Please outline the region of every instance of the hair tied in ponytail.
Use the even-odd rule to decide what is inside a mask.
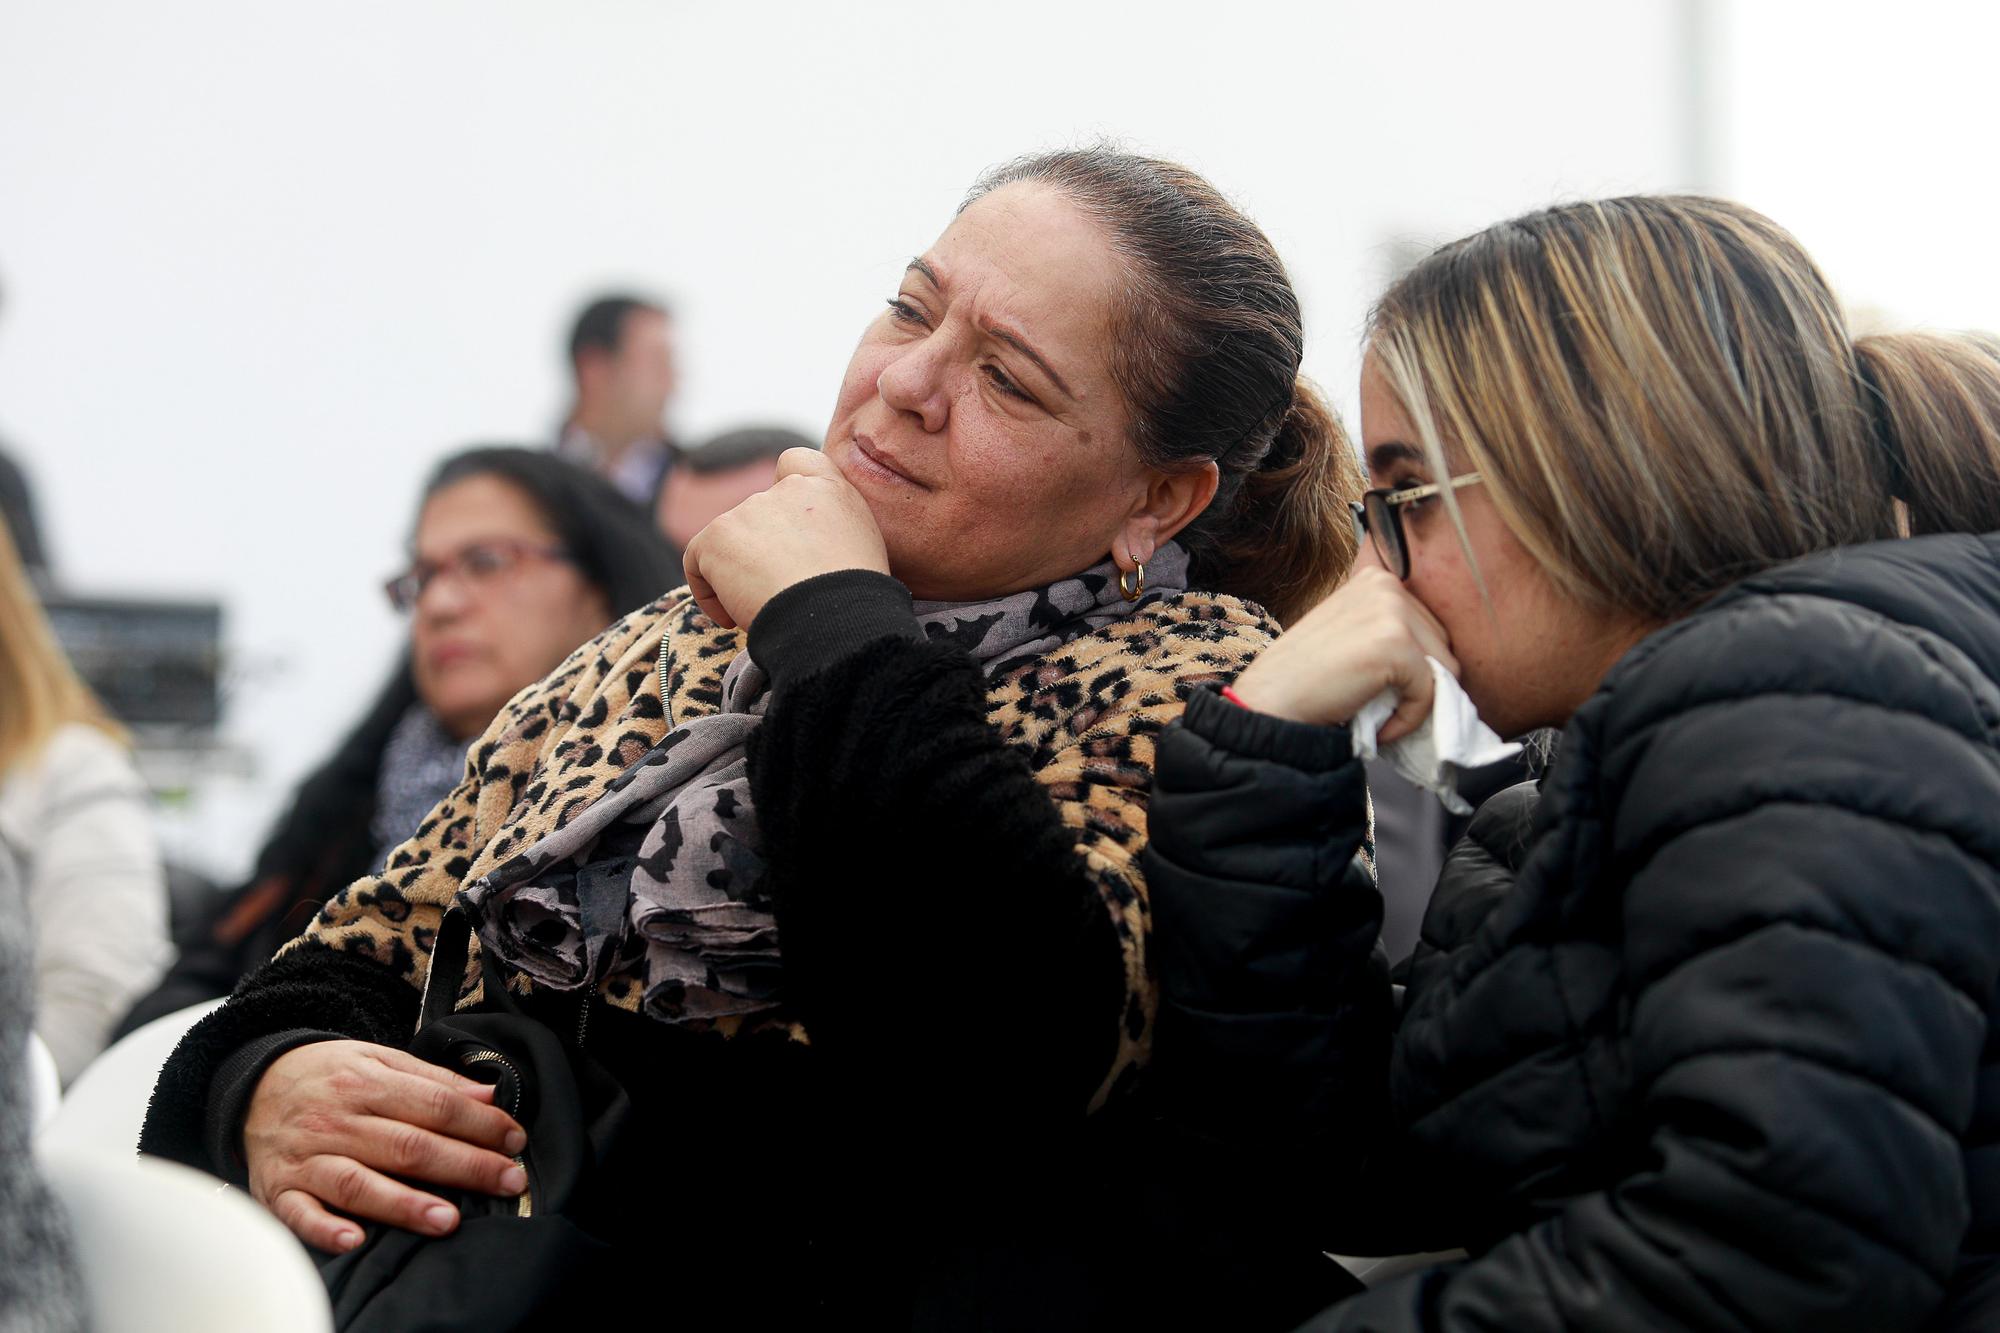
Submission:
[[[1258,436],[1275,418],[1281,421],[1284,415],[1291,407],[1294,397],[1295,384],[1287,387],[1248,427],[1238,438],[1216,455],[1214,461],[1219,465],[1224,464],[1242,445]]]
[[[1866,354],[1856,354],[1856,371],[1870,419],[1870,434],[1876,446],[1882,453],[1887,462],[1888,490],[1891,498],[1908,502],[1911,497],[1910,475],[1907,462],[1893,424],[1890,406]]]

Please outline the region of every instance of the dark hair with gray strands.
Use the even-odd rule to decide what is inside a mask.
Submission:
[[[1200,175],[1182,166],[1099,146],[1026,156],[994,168],[978,182],[964,206],[1006,185],[1032,183],[1059,191],[1103,229],[1126,269],[1122,307],[1113,313],[1110,364],[1132,417],[1131,440],[1146,464],[1169,472],[1214,460],[1221,476],[1214,501],[1178,538],[1191,554],[1196,585],[1253,599],[1289,624],[1329,591],[1351,564],[1356,546],[1346,506],[1362,489],[1358,461],[1337,420],[1299,370],[1304,342],[1299,304],[1283,265],[1264,233]]]

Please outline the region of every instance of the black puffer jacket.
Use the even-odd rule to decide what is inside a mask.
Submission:
[[[1750,579],[1630,651],[1571,722],[1539,798],[1523,788],[1494,802],[1447,865],[1391,1039],[1389,988],[1368,940],[1379,904],[1361,863],[1360,777],[1344,731],[1285,724],[1200,695],[1161,744],[1148,868],[1163,989],[1155,1090],[1191,1145],[1231,1144],[1247,1212],[1295,1216],[1330,1248],[1372,1252],[1468,1247],[1475,1257],[1392,1282],[1326,1311],[1310,1329],[1871,1330],[2000,1327],[2000,1039],[1994,1029],[2000,934],[2000,538],[1939,537],[1832,552]]]

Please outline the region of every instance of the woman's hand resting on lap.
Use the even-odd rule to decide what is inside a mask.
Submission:
[[[493,1088],[389,1047],[338,1039],[298,1047],[271,1063],[252,1094],[243,1134],[251,1194],[304,1242],[335,1254],[359,1244],[363,1232],[350,1218],[383,1222],[426,1235],[446,1235],[458,1225],[456,1208],[392,1176],[508,1197],[526,1188],[525,1174],[511,1159],[527,1142],[520,1125],[491,1103]]]
[[[888,572],[886,547],[866,501],[833,463],[817,450],[796,447],[779,456],[776,483],[714,520],[691,540],[683,559],[690,587],[702,611],[719,625],[748,628],[765,603],[782,590],[816,575],[852,568]]]
[[[1387,688],[1397,691],[1398,707],[1377,736],[1383,744],[1409,734],[1427,717],[1433,702],[1433,681],[1425,657],[1435,658],[1456,677],[1459,669],[1442,626],[1399,580],[1366,556],[1347,581],[1266,649],[1235,681],[1234,692],[1247,707],[1277,716],[1318,725],[1348,724],[1366,703]]]

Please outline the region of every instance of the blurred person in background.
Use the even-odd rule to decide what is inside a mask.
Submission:
[[[0,447],[0,523],[4,523],[24,573],[37,590],[47,590],[51,581],[47,552],[36,514],[31,483],[23,470],[4,447]]]
[[[665,423],[666,410],[678,383],[671,316],[663,304],[628,294],[612,294],[591,301],[576,318],[567,346],[574,384],[573,404],[559,432],[556,451],[563,457],[609,480],[630,502],[650,510],[676,457]]]
[[[1242,673],[1231,697],[1201,691],[1164,737],[1148,852],[1163,992],[1155,1086],[1165,1120],[1188,1131],[1179,1170],[1206,1153],[1239,1215],[1290,1225],[1340,1254],[1470,1253],[1387,1281],[1309,1321],[1311,1331],[1995,1330],[2000,1323],[2000,343],[1981,336],[1851,335],[1829,284],[1794,238],[1756,211],[1716,198],[1643,196],[1566,205],[1510,220],[1439,249],[1391,287],[1372,316],[1359,393],[1371,488],[1356,514],[1370,538],[1352,579]],[[1407,734],[1431,709],[1441,666],[1502,736],[1565,726],[1547,777],[1490,798],[1446,863],[1399,998],[1375,945],[1383,905],[1361,864],[1368,804],[1348,725],[1384,689],[1399,697],[1382,737]]]
[[[666,544],[609,484],[541,451],[479,447],[444,460],[426,485],[411,545],[412,565],[387,586],[392,603],[410,617],[409,653],[351,733],[304,783],[258,856],[250,881],[179,932],[179,957],[160,986],[131,1009],[119,1032],[205,1000],[219,998],[304,926],[334,892],[382,865],[388,853],[463,776],[465,748],[514,693],[542,678],[578,644],[680,581],[678,562]]]
[[[776,479],[779,456],[791,447],[819,448],[818,441],[783,427],[749,427],[726,432],[682,453],[662,484],[654,510],[657,525],[677,552],[684,550],[707,524],[749,497],[769,488]]]
[[[31,582],[39,589],[47,589],[50,580],[47,550],[37,518],[29,479],[5,446],[0,444],[0,522],[4,522],[19,560]]]
[[[0,835],[20,864],[35,959],[36,1026],[67,1085],[106,1044],[117,1018],[158,979],[169,958],[165,883],[150,815],[148,794],[133,765],[126,736],[78,677],[60,648],[10,541],[0,541]]]
[[[0,926],[0,1329],[8,1333],[80,1333],[84,1328],[82,1289],[67,1218],[37,1170],[33,1142],[37,1107],[29,1051],[35,1004],[35,960],[29,932]],[[18,868],[4,846],[0,846],[0,922],[17,923],[27,910]]]

